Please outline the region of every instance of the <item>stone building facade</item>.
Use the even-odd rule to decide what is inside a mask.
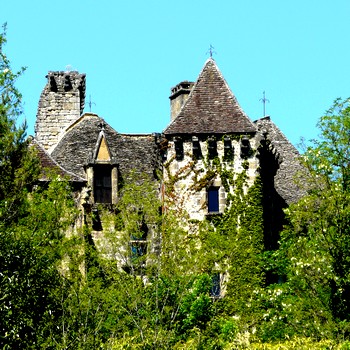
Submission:
[[[43,165],[56,168],[61,173],[67,175],[81,198],[92,206],[97,203],[113,204],[118,201],[120,188],[133,172],[148,176],[158,184],[160,195],[165,200],[171,190],[174,199],[173,204],[180,206],[186,211],[190,220],[204,220],[206,216],[223,213],[227,205],[227,197],[234,188],[225,186],[216,169],[234,174],[246,171],[248,188],[259,175],[263,181],[264,223],[269,249],[277,244],[274,239],[283,225],[283,208],[300,198],[302,193],[292,179],[301,168],[298,159],[298,152],[268,116],[252,122],[240,106],[221,73],[214,60],[210,58],[206,62],[196,82],[183,81],[170,90],[171,119],[167,128],[161,133],[136,135],[119,133],[98,115],[91,113],[82,114],[85,96],[85,75],[77,72],[49,72],[46,85],[40,97],[35,130],[34,143],[38,149]]]

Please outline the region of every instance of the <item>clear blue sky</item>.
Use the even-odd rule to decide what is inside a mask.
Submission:
[[[49,70],[65,70],[67,65],[87,75],[87,97],[91,96],[96,105],[92,110],[103,118],[118,131],[124,133],[160,132],[167,126],[170,117],[169,100],[170,88],[183,80],[196,80],[208,56],[207,52],[210,44],[216,48],[214,58],[241,106],[253,121],[263,115],[262,92],[266,90],[266,98],[270,101],[266,106],[266,112],[292,142],[297,145],[301,136],[309,139],[317,136],[316,122],[337,97],[350,97],[350,0],[177,0],[127,0],[59,0],[0,0],[0,23],[8,22],[8,42],[5,49],[14,69],[24,66],[29,67],[17,85],[22,93],[29,134],[33,134],[37,106],[41,91],[46,83],[45,76]]]

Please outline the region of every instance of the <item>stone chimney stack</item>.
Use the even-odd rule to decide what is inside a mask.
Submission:
[[[54,72],[50,71],[47,76],[47,83],[41,94],[39,102],[35,127],[35,137],[49,153],[59,141],[65,129],[73,122],[79,118],[83,111],[85,100],[85,91],[86,85],[85,74],[80,74],[75,71],[60,71]]]
[[[182,81],[184,82],[181,82],[171,89],[170,103],[171,105],[171,121],[173,121],[179,113],[186,100],[187,100],[190,93],[195,83],[187,81]]]

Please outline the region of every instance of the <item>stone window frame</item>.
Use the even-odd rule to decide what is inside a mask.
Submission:
[[[234,147],[233,147],[231,138],[228,136],[224,136],[223,141],[224,153],[223,157],[223,161],[228,162],[233,161],[234,159]]]

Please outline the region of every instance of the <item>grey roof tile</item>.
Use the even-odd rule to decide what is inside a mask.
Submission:
[[[155,136],[151,134],[131,135],[118,133],[112,127],[96,114],[85,113],[78,121],[74,123],[67,129],[66,133],[51,153],[52,158],[66,169],[82,177],[86,178],[84,167],[93,161],[94,153],[101,129],[101,122],[104,126],[104,134],[113,162],[118,164],[121,178],[127,178],[130,172],[135,171],[139,174],[147,174],[153,178],[154,171],[158,168],[158,159],[157,146],[155,140]]]

